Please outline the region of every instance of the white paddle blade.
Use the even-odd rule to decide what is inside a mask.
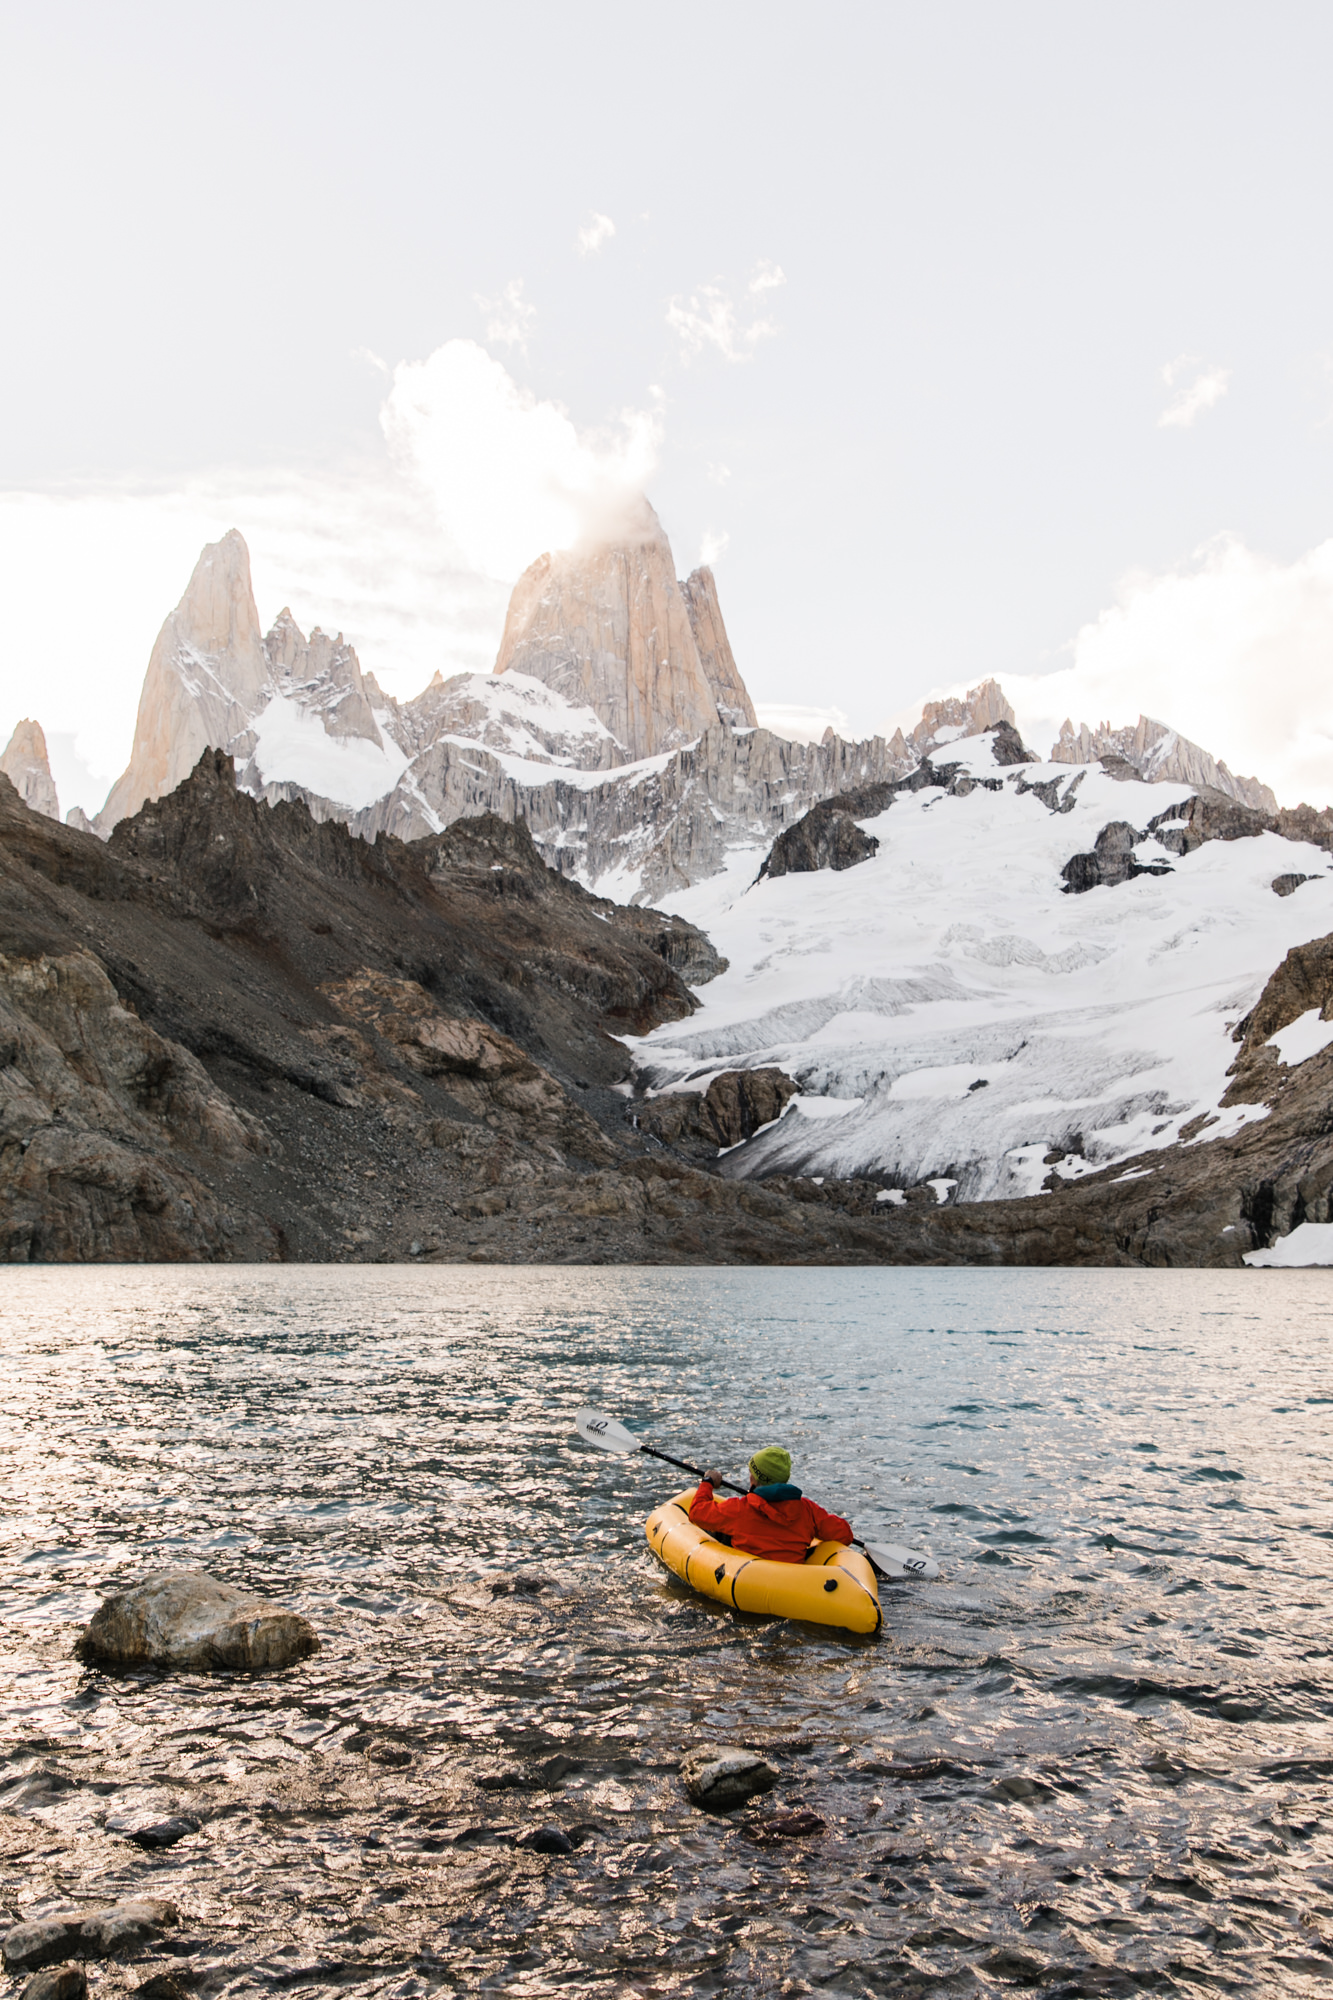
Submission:
[[[866,1542],[863,1547],[875,1564],[893,1579],[935,1580],[940,1576],[940,1567],[935,1559],[900,1546]]]
[[[581,1409],[575,1416],[575,1428],[583,1440],[609,1453],[623,1454],[640,1450],[639,1441],[618,1421],[594,1409]]]

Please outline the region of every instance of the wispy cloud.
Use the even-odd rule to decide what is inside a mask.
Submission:
[[[726,485],[731,476],[731,470],[726,464],[709,462],[706,466],[706,474],[710,481],[720,487]]]
[[[490,316],[486,328],[486,337],[492,343],[514,348],[526,356],[528,339],[534,334],[537,314],[535,306],[523,298],[524,286],[522,279],[514,279],[507,284],[498,299],[488,299],[480,295],[474,295],[475,304]]]
[[[729,363],[749,362],[761,341],[775,337],[779,330],[775,322],[751,304],[739,309],[730,292],[718,285],[708,283],[687,297],[675,296],[668,303],[666,322],[678,338],[681,361],[687,363],[711,347]],[[749,299],[756,302],[787,282],[779,266],[763,259],[745,290]],[[755,312],[755,316],[743,322],[743,312]]]
[[[700,545],[699,562],[701,566],[710,566],[715,563],[725,554],[730,538],[728,532],[709,529],[704,532]]]
[[[578,255],[585,257],[597,254],[606,242],[615,236],[616,230],[613,220],[604,214],[593,211],[578,233],[575,246]]]
[[[1333,645],[1333,540],[1289,561],[1274,560],[1225,535],[1205,545],[1190,563],[1162,573],[1135,573],[1125,578],[1116,602],[1076,633],[1070,666],[1045,675],[1003,677],[1029,744],[1044,755],[1063,720],[1133,724],[1140,711],[1175,728],[1245,776],[1259,776],[1288,805],[1304,799],[1318,806],[1333,803],[1333,695],[1327,669]]]
[[[237,526],[249,542],[256,601],[265,624],[287,603],[302,626],[344,632],[384,689],[404,699],[418,693],[434,672],[487,671],[495,659],[510,583],[539,553],[620,521],[655,469],[663,423],[657,408],[627,411],[605,431],[581,431],[561,406],[537,399],[478,343],[458,341],[396,369],[380,415],[389,449],[321,466],[211,469],[181,481],[128,479],[45,491],[0,490],[0,746],[21,715],[35,714],[53,738],[70,738],[68,758],[54,740],[63,805],[95,811],[128,757],[143,673],[161,621],[181,596],[202,546]]]
[[[1174,399],[1161,414],[1158,420],[1159,427],[1189,428],[1201,414],[1214,407],[1227,393],[1231,370],[1219,366],[1206,364],[1197,355],[1182,355],[1161,370],[1162,381],[1169,389],[1184,384]]]
[[[663,423],[658,410],[623,410],[617,428],[580,433],[562,405],[537,399],[476,343],[453,339],[421,362],[399,364],[380,417],[393,458],[427,488],[447,537],[472,570],[510,582],[539,554],[620,525],[656,467]]]

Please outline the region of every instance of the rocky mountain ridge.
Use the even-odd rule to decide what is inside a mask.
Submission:
[[[1136,776],[1150,782],[1181,782],[1235,799],[1240,804],[1270,813],[1277,812],[1277,800],[1271,789],[1256,778],[1237,777],[1220,761],[1163,723],[1141,715],[1135,726],[1116,729],[1103,722],[1094,732],[1083,722],[1076,731],[1067,718],[1050,753],[1050,762],[1086,765],[1098,762],[1113,775]]]
[[[522,825],[482,817],[408,846],[383,836],[369,843],[293,804],[270,808],[236,789],[230,759],[210,750],[184,784],[98,840],[34,811],[0,778],[0,1247],[8,1260],[464,1258],[517,1261],[1231,1264],[1304,1222],[1328,1222],[1333,1181],[1333,931],[1289,948],[1234,1025],[1223,1103],[1108,1165],[1055,1144],[1032,1168],[1047,1190],[1039,1197],[957,1201],[945,1175],[897,1187],[885,1170],[824,1172],[770,1147],[774,1136],[836,1122],[845,1105],[825,1085],[827,1111],[809,1118],[817,1076],[759,1060],[753,1037],[720,1061],[709,996],[731,977],[709,940],[681,917],[599,900],[546,867]],[[896,791],[887,815],[974,809],[1041,813],[1066,854],[1078,837],[1059,799],[1095,781],[1076,771],[1048,806],[1046,766],[986,764],[976,740],[926,784]],[[1265,855],[1283,837],[1185,817],[1167,820],[1200,836],[1185,858]],[[929,1006],[929,988],[907,968],[844,994],[852,1008]],[[699,1033],[687,1088],[645,1094],[645,1061]],[[960,934],[963,955],[989,968],[1028,964],[1020,951]],[[1074,910],[1141,889],[1134,882],[1073,899]],[[819,867],[772,880],[770,894],[820,880]],[[935,1095],[925,1106],[934,1127],[954,1097]]]
[[[680,919],[599,899],[545,867],[523,825],[482,817],[408,846],[384,835],[369,843],[291,803],[271,808],[237,790],[230,758],[208,750],[183,785],[120,823],[106,843],[30,810],[0,778],[0,1255],[10,1261],[511,1258],[534,1261],[876,1260],[881,1248],[872,1208],[809,1211],[796,1196],[730,1187],[635,1128],[625,1036],[694,1010],[692,988],[721,970],[707,939]],[[753,1128],[748,1077],[733,1085],[726,1114]]]
[[[900,781],[949,744],[1016,717],[997,682],[987,679],[963,696],[928,703],[913,729],[852,744],[828,730],[819,744],[797,743],[760,727],[726,632],[714,574],[704,567],[678,582],[668,538],[645,500],[614,540],[541,556],[514,587],[494,673],[436,676],[421,694],[403,703],[385,693],[340,634],[303,633],[285,608],[264,634],[255,605],[245,542],[235,529],[207,549],[153,648],[140,701],[131,761],[95,823],[100,834],[180,782],[208,746],[233,756],[243,789],[271,803],[303,801],[318,819],[340,819],[362,837],[428,838],[459,818],[486,812],[525,819],[550,865],[623,901],[652,901],[729,870],[752,873],[777,837],[823,799],[859,785]],[[1272,811],[1268,788],[1241,778],[1163,725],[1142,719],[1134,730],[1062,730],[1053,761],[1094,763],[1112,773],[1207,787]]]
[[[1259,812],[1217,792],[1034,759],[1006,720],[975,736],[952,739],[907,777],[860,786],[822,801],[777,838],[753,882],[704,883],[666,898],[666,907],[704,926],[729,962],[689,1022],[664,1026],[633,1045],[637,1074],[659,1106],[705,1093],[721,1070],[783,1075],[794,1088],[770,1123],[733,1146],[717,1166],[724,1176],[765,1181],[776,1175],[878,1182],[884,1202],[974,1207],[1016,1197],[1047,1203],[1069,1183],[1159,1175],[1156,1156],[1233,1136],[1269,1114],[1268,1097],[1236,1094],[1232,1032],[1252,1011],[1282,955],[1333,931],[1333,811]],[[1319,1037],[1299,1052],[1261,1058],[1290,1068],[1320,1055]]]
[[[45,736],[40,723],[27,717],[18,722],[0,758],[0,771],[14,786],[20,798],[34,810],[58,820],[60,815],[57,789],[51,772]]]

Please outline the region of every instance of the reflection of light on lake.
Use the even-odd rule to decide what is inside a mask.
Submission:
[[[1321,1274],[276,1268],[7,1270],[0,1421],[7,1468],[0,1609],[7,1622],[0,1813],[19,1909],[153,1888],[189,1906],[190,1961],[207,1989],[285,1966],[339,1964],[338,1985],[425,1993],[453,1966],[512,1991],[606,1992],[612,1978],[766,1986],[886,1977],[981,1980],[996,1950],[1099,1979],[1203,1975],[1212,1950],[1199,1925],[1229,1934],[1226,1975],[1244,1990],[1277,1991],[1275,1966],[1316,1948],[1295,1923],[1317,1869],[1328,1870],[1329,1319]],[[571,1438],[568,1413],[587,1401],[605,1406],[684,1456],[738,1469],[757,1442],[788,1442],[799,1481],[870,1534],[935,1550],[944,1583],[889,1592],[879,1644],[731,1616],[670,1584],[643,1547],[641,1520],[676,1475],[592,1453]],[[185,1562],[264,1589],[312,1617],[326,1649],[292,1674],[255,1682],[85,1674],[69,1651],[103,1589],[143,1567]],[[781,1783],[763,1811],[809,1806],[830,1823],[815,1845],[756,1844],[685,1806],[672,1773],[683,1746],[723,1737],[776,1744]],[[142,1801],[199,1808],[205,1832],[151,1858],[102,1830],[108,1809]],[[562,1862],[514,1850],[511,1835],[545,1819],[572,1828],[581,1844]],[[517,1569],[534,1589],[492,1594]]]

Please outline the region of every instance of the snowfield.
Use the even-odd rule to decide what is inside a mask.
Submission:
[[[941,757],[1001,786],[955,797],[940,788],[898,795],[886,813],[858,822],[881,842],[873,858],[842,872],[820,871],[755,882],[762,851],[736,852],[726,874],[665,899],[663,906],[704,927],[730,969],[700,991],[701,1011],[631,1043],[641,1080],[656,1090],[699,1089],[724,1069],[779,1066],[800,1085],[783,1118],[729,1155],[724,1172],[869,1175],[901,1188],[948,1179],[960,1201],[1038,1193],[1051,1168],[1068,1179],[1176,1140],[1191,1121],[1207,1119],[1206,1139],[1268,1114],[1262,1105],[1218,1110],[1237,1049],[1230,1035],[1290,946],[1333,932],[1333,866],[1322,850],[1273,835],[1207,844],[1178,859],[1153,836],[1135,855],[1170,872],[1065,894],[1060,869],[1113,820],[1139,829],[1193,794],[1189,785],[1114,781],[1096,766],[995,766],[990,736],[953,743]],[[1280,1059],[1298,1062],[1329,1029],[1309,1023],[1280,1050]],[[1060,811],[1018,787],[1058,779]],[[1274,877],[1295,873],[1315,877],[1286,897],[1272,891]]]

